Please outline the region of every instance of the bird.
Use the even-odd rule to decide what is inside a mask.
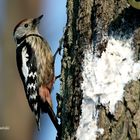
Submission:
[[[14,40],[16,44],[16,59],[18,71],[22,80],[27,99],[30,107],[35,116],[38,129],[40,129],[40,114],[46,112],[44,113],[48,113],[53,123],[57,130],[59,129],[59,126],[57,118],[52,108],[52,104],[51,93],[55,79],[54,70],[54,58],[50,47],[47,41],[43,38],[39,32],[38,26],[43,16],[43,15],[38,16],[40,17],[34,18],[24,19],[18,23],[15,27],[13,31],[13,34]]]

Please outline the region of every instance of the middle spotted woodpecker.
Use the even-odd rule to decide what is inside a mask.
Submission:
[[[40,34],[39,34],[37,25],[39,24],[41,19],[43,16],[42,14],[40,17],[32,19],[25,19],[18,23],[14,29],[13,35],[17,46],[16,53],[17,66],[23,83],[26,95],[29,105],[32,111],[34,112],[37,124],[38,124],[38,128],[40,128],[40,112],[44,112],[48,113],[57,130],[58,130],[59,125],[56,117],[52,109],[52,105],[51,94],[52,87],[55,80],[54,71],[54,58],[52,54],[51,50],[48,44]]]

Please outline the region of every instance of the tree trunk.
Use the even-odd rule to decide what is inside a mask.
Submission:
[[[123,46],[127,46],[127,40],[131,39],[130,48],[127,49],[132,49],[135,63],[139,66],[139,62],[140,32],[140,17],[139,19],[140,12],[130,6],[126,0],[68,0],[67,3],[67,20],[66,29],[64,34],[63,51],[61,82],[61,91],[60,95],[62,96],[61,103],[61,112],[60,116],[62,129],[59,138],[63,140],[72,140],[76,139],[87,140],[101,139],[106,140],[106,139],[115,140],[128,140],[140,139],[140,83],[138,76],[129,80],[122,78],[125,84],[123,88],[123,95],[118,101],[115,105],[115,112],[111,108],[111,102],[106,103],[103,96],[105,91],[103,89],[103,93],[95,93],[94,94],[95,90],[93,90],[93,98],[88,97],[83,93],[85,92],[82,85],[85,81],[84,82],[83,72],[86,66],[85,64],[85,54],[89,52],[93,53],[93,59],[96,63],[95,57],[98,62],[104,59],[102,57],[107,55],[109,43],[112,38],[116,41],[119,42],[118,47],[120,47],[122,42]],[[91,110],[93,122],[97,116],[97,127],[102,129],[102,131],[98,130],[100,129],[95,130],[95,137],[83,137],[86,135],[82,135],[82,126],[80,125],[82,121],[80,117],[81,115],[84,117],[83,111],[84,103],[88,106],[91,102],[94,109]],[[127,54],[122,60],[124,63],[128,60],[127,56],[131,54]],[[97,86],[91,82],[89,82],[85,88],[88,88],[89,84],[93,85],[93,88]],[[84,74],[87,79],[91,76],[92,78],[92,72],[88,75]],[[112,100],[117,96],[114,90],[114,94]],[[102,75],[102,71],[99,71],[99,76]],[[120,67],[117,67],[121,69],[123,64],[121,63]],[[82,137],[77,136],[79,132]],[[114,55],[113,53],[109,55],[112,57]],[[89,129],[95,129],[94,127],[90,127]],[[111,76],[109,73],[108,75],[109,79]],[[112,65],[109,67],[108,65],[107,71]],[[97,73],[96,69],[93,73]],[[138,66],[138,73],[140,72]],[[110,84],[108,82],[108,87]],[[90,131],[88,129],[87,133]],[[95,98],[97,99],[95,102]],[[85,124],[85,126],[89,124]],[[101,68],[105,69],[104,67]]]

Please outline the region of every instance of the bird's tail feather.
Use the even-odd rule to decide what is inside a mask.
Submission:
[[[48,102],[47,101],[44,103],[42,102],[41,106],[42,112],[48,113],[49,116],[55,127],[58,132],[60,128],[60,126],[58,123],[58,120],[53,110],[52,109],[52,108]]]

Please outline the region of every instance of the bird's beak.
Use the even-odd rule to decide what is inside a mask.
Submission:
[[[43,15],[42,15],[38,17],[33,19],[33,25],[35,26],[39,24],[41,19],[42,19]]]

